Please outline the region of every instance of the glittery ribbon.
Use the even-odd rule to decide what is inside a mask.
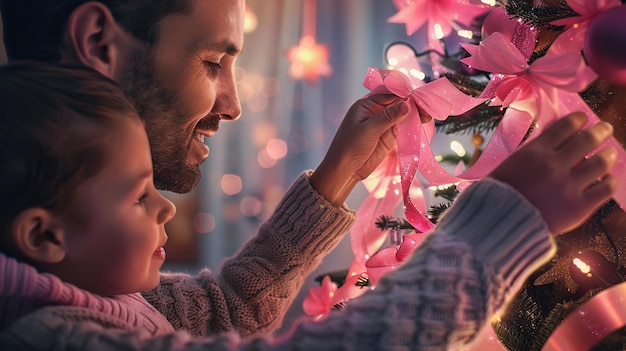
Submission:
[[[626,327],[626,308],[624,308],[624,296],[626,296],[626,282],[611,287],[598,293],[579,307],[573,311],[557,326],[543,346],[542,351],[558,351],[562,350],[575,351],[583,351],[589,350],[595,345],[613,332]]]
[[[555,120],[573,112],[580,111],[585,112],[588,117],[587,127],[601,121],[598,117],[577,93],[583,90],[596,78],[595,73],[586,65],[580,53],[568,52],[557,54],[548,52],[545,56],[536,60],[531,64],[527,64],[524,55],[500,33],[494,33],[478,46],[464,45],[471,55],[463,61],[475,68],[495,73],[495,77],[490,84],[489,90],[496,98],[495,102],[509,107],[501,122],[503,129],[497,128],[493,137],[500,139],[507,139],[505,129],[516,135],[514,141],[528,129],[520,129],[526,122],[514,128],[510,123],[517,123],[509,116],[510,112],[519,115],[520,110],[528,113],[532,118],[525,121],[535,121],[540,131]],[[619,186],[613,199],[623,208],[626,204],[626,153],[617,141],[612,137],[600,147],[613,147],[618,152],[618,160],[611,173],[617,178]],[[508,151],[498,156],[507,156]],[[534,133],[531,139],[535,137],[540,133]]]

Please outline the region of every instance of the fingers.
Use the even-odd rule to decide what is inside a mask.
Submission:
[[[611,175],[609,174],[599,180],[598,183],[590,187],[584,192],[583,196],[587,200],[589,205],[597,209],[600,206],[605,203],[610,199],[617,188],[617,180]]]
[[[369,100],[377,104],[382,105],[388,105],[400,99],[402,99],[396,95],[392,94],[375,94],[367,97],[366,100]]]
[[[617,151],[609,147],[609,149],[603,149],[596,154],[583,161],[572,170],[572,175],[582,184],[590,184],[594,182],[608,174],[615,164],[617,160]]]
[[[582,131],[576,135],[570,138],[557,148],[557,153],[561,155],[568,164],[574,165],[578,163],[587,155],[597,148],[611,136],[613,132],[613,127],[608,123],[604,122],[600,122]]]
[[[564,117],[551,124],[547,129],[536,138],[537,142],[545,144],[546,149],[551,150],[557,149],[562,144],[580,130],[584,125],[586,123],[587,117],[583,112],[575,112]]]
[[[406,101],[402,100],[387,107],[376,116],[372,119],[372,123],[379,124],[379,128],[391,127],[400,122],[406,117],[409,111],[409,105]]]

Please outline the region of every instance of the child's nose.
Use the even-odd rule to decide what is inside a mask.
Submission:
[[[161,198],[161,208],[158,215],[158,219],[157,219],[159,224],[164,223],[166,223],[172,219],[176,213],[176,208],[174,204],[168,199],[163,196],[164,195],[158,194]]]

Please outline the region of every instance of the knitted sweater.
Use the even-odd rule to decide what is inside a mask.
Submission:
[[[185,274],[161,273],[160,284],[153,290],[140,294],[105,297],[97,296],[68,284],[49,274],[40,274],[32,267],[0,254],[0,333],[19,318],[46,306],[69,306],[81,308],[61,312],[80,315],[71,318],[82,319],[95,313],[98,319],[104,315],[126,329],[145,329],[152,335],[184,329],[195,337],[234,331],[244,337],[271,333],[279,327],[287,310],[297,295],[305,279],[317,266],[320,260],[335,247],[354,221],[354,212],[344,207],[334,207],[312,188],[308,172],[301,175],[288,190],[272,216],[261,226],[257,234],[232,258],[225,261],[218,276],[204,268],[196,277]]]
[[[244,341],[233,331],[210,337],[194,338],[185,331],[153,333],[141,324],[130,325],[123,320],[85,307],[45,307],[28,314],[12,324],[0,334],[0,349],[21,350],[166,350],[444,350],[453,349],[469,342],[490,317],[499,312],[531,273],[554,254],[555,246],[548,229],[537,210],[509,186],[489,179],[473,184],[462,193],[434,230],[403,266],[383,278],[375,289],[348,303],[346,308],[334,312],[320,322],[302,322],[289,335],[280,339],[262,338]]]

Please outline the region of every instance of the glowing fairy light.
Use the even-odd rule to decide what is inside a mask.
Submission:
[[[433,27],[434,27],[434,33],[436,38],[440,40],[444,38],[445,34],[444,33],[443,28],[440,23],[435,23]]]
[[[578,258],[574,258],[573,260],[573,264],[584,274],[585,274],[590,277],[591,275],[591,266],[586,263],[580,259]]]
[[[481,2],[487,5],[491,6],[495,6],[497,4],[496,0],[481,0]]]
[[[463,157],[466,155],[466,151],[461,143],[455,140],[454,140],[450,143],[450,147],[459,157]]]
[[[470,30],[460,30],[458,31],[457,32],[458,36],[464,38],[468,39],[472,39],[473,37],[473,32]]]
[[[424,80],[426,76],[424,72],[418,70],[413,68],[413,69],[410,70],[409,73],[411,76],[420,80]]]

